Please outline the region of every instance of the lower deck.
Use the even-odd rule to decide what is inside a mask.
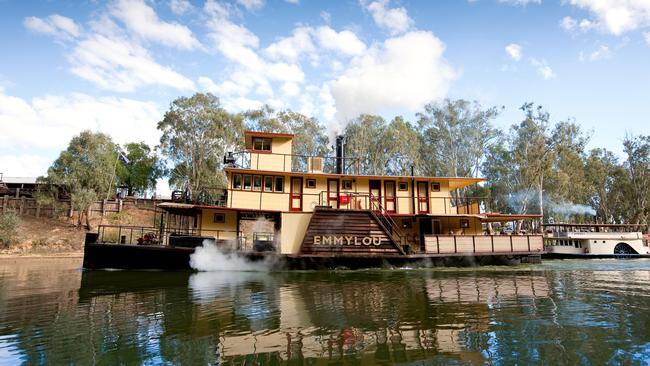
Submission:
[[[109,247],[96,248],[104,243],[114,243],[120,246],[149,247],[153,250],[128,250],[129,255],[136,253],[159,253],[153,248],[171,248],[181,256],[189,256],[195,247],[202,245],[205,240],[215,243],[220,250],[253,258],[274,256],[290,263],[302,263],[297,266],[302,268],[304,263],[312,263],[316,266],[329,263],[333,266],[343,263],[348,267],[381,265],[382,261],[398,263],[413,263],[421,261],[453,262],[492,263],[488,258],[504,257],[500,262],[507,262],[509,258],[539,257],[543,250],[543,237],[539,235],[496,235],[486,233],[477,217],[468,216],[450,217],[391,217],[372,210],[348,210],[318,207],[312,212],[270,212],[222,211],[210,208],[196,211],[194,216],[174,214],[161,218],[162,226],[146,228],[140,227],[102,225],[89,247],[92,251],[107,251]],[[121,252],[121,248],[111,248],[112,252]]]

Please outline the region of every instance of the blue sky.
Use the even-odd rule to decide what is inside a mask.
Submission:
[[[230,111],[240,111],[267,103],[278,109],[289,108],[318,118],[332,132],[360,113],[378,113],[389,119],[400,114],[412,121],[425,103],[449,97],[476,100],[486,106],[497,105],[506,107],[495,123],[504,128],[522,119],[518,107],[529,100],[545,106],[554,122],[573,118],[594,136],[589,147],[604,147],[622,155],[621,142],[626,133],[650,135],[644,108],[650,104],[650,0],[456,0],[452,1],[376,0],[313,1],[303,0],[201,0],[20,1],[0,0],[0,130],[0,171],[9,177],[42,175],[73,135],[84,129],[107,132],[119,143],[143,140],[154,145],[160,137],[155,127],[172,99],[199,91],[215,93]]]

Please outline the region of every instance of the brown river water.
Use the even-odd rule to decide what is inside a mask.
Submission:
[[[456,365],[491,364],[600,365],[650,365],[650,260],[576,260],[546,261],[540,265],[502,267],[339,271],[243,272],[81,271],[79,259],[0,259],[0,364],[81,364],[296,365],[451,364]]]

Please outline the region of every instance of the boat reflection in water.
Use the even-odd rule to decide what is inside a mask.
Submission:
[[[215,272],[193,274],[189,279],[193,301],[199,305],[196,318],[206,321],[220,317],[213,312],[215,308],[227,309],[231,301],[238,304],[226,316],[249,321],[241,328],[221,333],[218,353],[222,361],[238,363],[248,360],[309,360],[309,364],[328,363],[352,358],[363,363],[416,361],[438,356],[461,360],[488,361],[490,357],[466,344],[469,333],[488,332],[490,325],[490,308],[506,300],[532,301],[549,295],[546,278],[539,275],[488,277],[429,278],[401,273],[386,274],[382,273],[355,274],[352,281],[342,281],[350,275],[324,274],[307,274],[286,279],[285,286],[279,286],[266,274],[255,273],[233,276]]]
[[[289,364],[293,365],[350,364],[388,364],[424,361],[449,364],[522,363],[571,364],[638,363],[650,356],[650,343],[645,342],[650,328],[649,278],[650,261],[600,262],[561,262],[523,269],[441,270],[392,270],[270,273],[256,272],[148,272],[59,270],[43,266],[30,270],[24,265],[0,270],[0,364],[33,363],[64,364]]]

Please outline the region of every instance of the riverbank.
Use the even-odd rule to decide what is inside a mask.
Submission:
[[[84,238],[87,231],[84,227],[78,227],[74,225],[74,219],[64,217],[57,219],[22,215],[17,230],[16,241],[5,246],[0,245],[0,258],[33,257],[45,258],[50,257],[82,257]],[[102,222],[106,224],[138,225],[151,226],[154,221],[154,212],[150,210],[137,208],[129,208],[119,213],[107,215],[103,220],[96,216],[91,219],[91,231],[96,231],[96,227]]]

